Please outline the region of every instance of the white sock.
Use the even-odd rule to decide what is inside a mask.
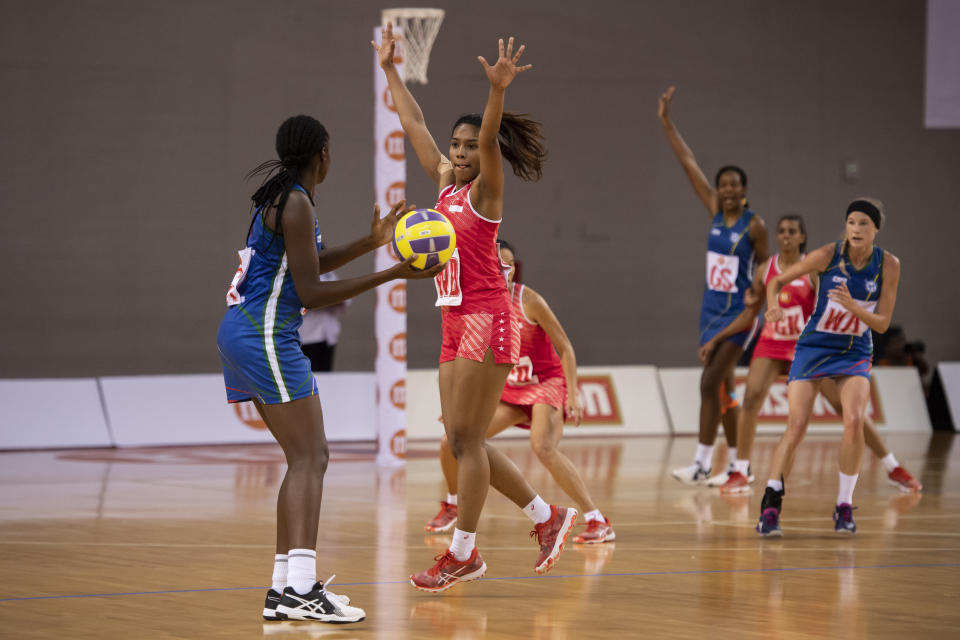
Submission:
[[[706,445],[698,443],[694,461],[696,463],[703,469],[708,471],[711,467],[714,445]]]
[[[605,519],[600,510],[595,508],[594,510],[584,513],[583,517],[586,522],[594,521],[594,520],[603,522]]]
[[[767,487],[771,488],[778,492],[778,493],[783,491],[783,482],[778,480],[768,480]]]
[[[448,493],[447,495],[446,502],[449,504],[453,505],[457,505],[458,504],[457,499],[458,498],[457,494],[452,494]]]
[[[897,460],[892,452],[890,452],[881,460],[888,474],[892,472],[896,467],[901,466]]]
[[[551,515],[551,508],[538,494],[530,503],[523,508],[523,512],[536,524],[540,524],[550,519]]]
[[[739,459],[734,460],[734,469],[745,476],[745,477],[749,475],[749,469],[750,465],[749,460]]]
[[[281,594],[287,584],[288,566],[288,558],[287,554],[276,554],[275,557],[272,579],[272,589]]]
[[[846,504],[852,505],[852,498],[854,490],[859,474],[853,475],[849,475],[839,472],[839,487],[837,501],[837,505]]]
[[[728,452],[728,465],[732,468],[737,457],[737,447],[729,447]]]
[[[458,561],[466,561],[471,555],[475,547],[476,533],[466,532],[456,528],[454,530],[451,544],[449,548],[450,551]]]
[[[310,592],[316,582],[316,551],[309,549],[291,549],[288,553],[288,567],[287,586],[292,587],[299,595],[304,595]]]

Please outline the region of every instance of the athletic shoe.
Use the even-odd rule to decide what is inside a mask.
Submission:
[[[441,510],[435,517],[424,526],[425,531],[430,532],[445,532],[451,529],[457,520],[457,505],[449,503],[445,501],[441,501]]]
[[[278,614],[276,609],[281,600],[281,594],[272,588],[267,591],[267,593],[262,615],[265,620],[274,621],[285,620],[286,616],[282,614]]]
[[[540,524],[536,524],[534,529],[530,533],[531,537],[536,537],[540,546],[540,553],[535,568],[536,573],[543,574],[549,571],[555,563],[562,550],[576,519],[577,511],[573,508],[550,505],[551,513],[550,519]]]
[[[918,492],[922,490],[922,485],[908,472],[902,466],[896,466],[888,475],[890,484],[897,486],[902,492]]]
[[[433,559],[438,563],[426,571],[410,575],[410,581],[413,586],[420,590],[431,592],[442,592],[461,582],[476,580],[485,574],[487,567],[475,546],[468,560],[458,561],[449,549]]]
[[[339,624],[357,622],[365,620],[365,612],[360,608],[351,606],[343,602],[340,598],[326,591],[322,582],[316,582],[310,592],[304,595],[299,595],[291,586],[285,587],[280,601],[276,608],[276,614],[285,616],[291,620],[311,620]]]
[[[729,474],[728,480],[720,487],[721,493],[730,494],[737,494],[748,493],[750,490],[750,482],[754,478],[746,476],[738,471],[734,471]]]
[[[673,477],[685,484],[690,485],[698,485],[706,482],[710,474],[710,469],[704,469],[697,461],[689,466],[672,470]]]
[[[595,544],[607,542],[615,540],[615,533],[608,519],[604,518],[603,520],[591,520],[586,523],[587,527],[586,531],[575,536],[573,542],[579,544]]]
[[[856,507],[852,507],[850,504],[844,503],[835,507],[833,518],[835,525],[835,532],[845,534],[854,534],[856,531],[856,526],[852,517],[852,510]]]
[[[783,490],[779,492],[768,486],[765,490],[761,505],[761,515],[758,523],[756,527],[756,531],[759,535],[767,537],[778,537],[782,535],[782,531],[779,525],[779,516],[782,509],[782,499],[785,494]]]

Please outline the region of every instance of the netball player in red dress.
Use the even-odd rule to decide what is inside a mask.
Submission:
[[[738,426],[737,441],[738,459],[733,461],[726,482],[720,487],[723,493],[747,493],[752,479],[749,460],[757,424],[757,418],[771,386],[777,377],[787,374],[793,360],[797,340],[813,310],[816,299],[816,276],[808,274],[783,286],[778,297],[785,316],[780,322],[765,324],[753,352]],[[768,282],[804,258],[807,237],[803,218],[798,215],[785,215],[778,222],[776,234],[779,252],[758,268],[744,312],[701,348],[701,359],[708,357],[711,350],[728,335],[737,333],[752,325],[758,315]],[[864,433],[866,444],[883,463],[891,483],[904,491],[920,491],[922,487],[885,447],[872,421],[865,416]],[[825,379],[819,391],[842,417],[839,389],[834,379]]]
[[[509,375],[497,408],[486,434],[489,438],[512,426],[518,425],[530,429],[531,447],[559,485],[582,509],[587,529],[573,538],[576,544],[592,544],[613,541],[616,536],[609,521],[595,505],[576,467],[557,447],[563,434],[564,416],[578,426],[583,415],[577,391],[576,357],[570,340],[547,303],[536,291],[512,281],[515,271],[515,255],[512,247],[501,239],[500,254],[502,262],[511,268],[507,275],[514,307],[514,319],[519,327],[521,339],[519,362]],[[447,499],[441,503],[441,510],[424,528],[431,532],[448,531],[457,520],[457,464],[450,449],[448,440],[444,438],[441,443],[441,463],[448,489]]]
[[[501,156],[505,156],[518,177],[525,180],[538,180],[545,151],[538,122],[503,112],[505,90],[517,75],[532,65],[517,66],[525,47],[513,48],[513,38],[499,41],[499,58],[493,66],[478,58],[491,85],[484,113],[461,116],[455,123],[449,139],[449,159],[441,153],[427,127],[421,110],[394,67],[395,40],[390,24],[382,33],[382,45],[374,44],[402,125],[426,174],[436,183],[439,194],[435,208],[449,218],[457,234],[457,247],[447,266],[436,279],[443,333],[439,369],[440,401],[446,435],[458,464],[458,524],[449,550],[436,558],[436,565],[409,578],[417,589],[436,592],[446,590],[458,582],[478,579],[487,569],[475,545],[477,525],[489,485],[495,488],[521,507],[534,523],[540,551],[534,570],[543,574],[553,566],[576,519],[576,509],[549,505],[536,494],[510,459],[486,442],[486,434],[508,375],[518,361],[520,341],[496,245],[496,238],[502,215],[504,178]]]

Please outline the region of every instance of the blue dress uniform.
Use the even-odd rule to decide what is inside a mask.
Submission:
[[[842,250],[842,242],[837,242],[829,267],[820,275],[816,307],[798,341],[794,360],[790,370],[789,381],[856,375],[869,378],[873,347],[871,331],[866,324],[840,305],[828,298],[828,292],[842,282],[846,284],[851,296],[861,307],[873,312],[882,290],[882,272],[884,251],[876,246],[868,263],[859,271],[853,267],[846,252]]]
[[[284,238],[265,226],[261,209],[257,209],[245,250],[240,251],[241,262],[227,295],[228,309],[220,325],[217,338],[222,365],[228,402],[238,402],[255,399],[265,404],[282,403],[317,394],[316,383],[308,359],[301,350],[298,330],[302,323],[302,304],[296,292],[287,261]],[[320,236],[317,221],[314,217],[318,253],[320,249]],[[294,189],[309,195],[303,187],[295,184]]]
[[[723,212],[718,212],[714,217],[709,235],[706,265],[706,279],[700,318],[700,346],[706,343],[739,315],[745,307],[744,298],[745,291],[751,286],[755,267],[755,256],[753,242],[749,235],[750,224],[755,214],[747,209],[732,227],[725,226]],[[752,328],[726,338],[743,348],[756,329],[756,322]]]

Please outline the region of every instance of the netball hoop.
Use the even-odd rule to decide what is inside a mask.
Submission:
[[[427,84],[427,70],[430,53],[445,14],[444,10],[432,8],[394,8],[381,11],[382,27],[386,26],[388,22],[399,28],[402,35],[399,43],[400,49],[399,55],[403,60],[403,76],[405,83]]]

